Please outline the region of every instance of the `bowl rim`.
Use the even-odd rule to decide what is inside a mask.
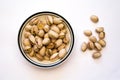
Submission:
[[[69,22],[62,16],[57,13],[48,11],[41,11],[43,12],[38,12],[33,14],[26,19],[22,24],[19,30],[18,35],[18,39],[17,37],[18,42],[18,46],[20,51],[26,60],[32,64],[39,67],[45,67],[43,68],[53,67],[58,65],[64,62],[68,57],[71,53],[74,45],[74,33],[72,28]],[[50,65],[45,66],[47,65],[40,65],[36,63],[35,64],[35,60],[34,62],[28,59],[24,54],[21,47],[20,42],[20,38],[22,37],[20,37],[22,29],[22,28],[27,21],[31,18],[39,14],[47,14],[45,13],[50,14],[56,15],[60,17],[66,22],[69,27],[71,31],[70,32],[72,35],[72,41],[71,48],[68,54],[64,59],[57,63]]]

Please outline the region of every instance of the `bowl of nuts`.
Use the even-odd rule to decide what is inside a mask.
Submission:
[[[25,58],[27,60],[31,63],[37,66],[42,67],[52,67],[57,65],[61,63],[66,60],[66,59],[70,54],[72,50],[74,43],[74,34],[70,24],[68,22],[65,18],[58,14],[53,12],[39,12],[37,13],[36,13],[26,19],[20,28],[18,35],[18,45],[20,50],[22,54]]]

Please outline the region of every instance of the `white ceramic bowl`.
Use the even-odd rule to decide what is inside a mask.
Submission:
[[[61,63],[66,60],[69,55],[70,55],[73,48],[74,42],[74,34],[70,24],[69,23],[65,18],[58,14],[57,13],[44,11],[45,12],[39,12],[32,15],[25,20],[21,26],[18,34],[18,45],[21,52],[25,59],[34,65],[41,67],[46,67],[46,68],[55,66]],[[28,22],[32,19],[38,16],[42,16],[40,15],[49,15],[58,17],[62,18],[64,23],[67,25],[67,29],[69,30],[70,36],[70,42],[69,47],[67,51],[67,53],[64,58],[61,59],[52,63],[47,63],[49,64],[44,63],[40,63],[40,62],[34,60],[27,56],[23,49],[22,44],[22,34],[25,27]]]

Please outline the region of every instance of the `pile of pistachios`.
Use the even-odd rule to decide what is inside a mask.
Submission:
[[[95,59],[100,58],[102,56],[100,51],[106,46],[106,41],[104,40],[105,36],[105,34],[104,27],[97,27],[95,30],[98,35],[98,41],[96,36],[95,35],[94,37],[91,30],[86,30],[84,31],[84,35],[88,37],[89,41],[87,42],[83,42],[81,48],[81,49],[84,53],[87,49],[90,50],[95,50],[95,52],[93,52],[92,57]],[[99,19],[96,15],[92,15],[90,18],[93,23],[97,23],[99,20]]]
[[[67,49],[70,39],[69,40],[69,35],[70,35],[67,29],[67,27],[64,22],[62,18],[50,15],[42,15],[37,17],[36,17],[30,20],[27,25],[26,25],[22,34],[23,34],[22,45],[23,43],[23,49],[26,54],[31,58],[34,58],[38,60],[39,61],[53,61],[51,62],[64,58],[67,53]]]

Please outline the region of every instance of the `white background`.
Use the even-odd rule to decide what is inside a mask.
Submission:
[[[120,80],[120,0],[22,0],[16,1],[18,0],[0,0],[0,80]],[[17,40],[18,32],[21,25],[24,21],[27,18],[31,15],[37,12],[41,12],[42,11],[50,11],[55,12],[61,15],[67,19],[70,23],[73,29],[75,36],[75,44],[72,53],[65,63],[55,68],[49,69],[45,69],[39,68],[34,66],[24,59],[24,58],[21,54],[18,47]],[[102,51],[102,56],[100,59],[96,60],[92,59],[91,54],[92,56],[92,51],[88,51],[84,53],[80,51],[80,46],[83,41],[87,39],[83,34],[84,29],[89,29],[94,31],[95,27],[99,27],[97,26],[102,26],[105,28],[106,36],[105,41],[106,39],[107,45]],[[97,15],[100,19],[99,23],[95,24],[92,23],[89,18],[93,14]]]

